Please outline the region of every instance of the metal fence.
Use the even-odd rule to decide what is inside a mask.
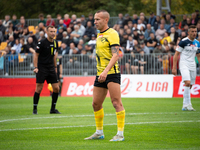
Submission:
[[[122,74],[171,74],[172,65],[173,61],[173,54],[169,54],[163,53],[161,54],[150,54],[148,55],[144,54],[143,56],[139,54],[135,54],[134,56],[130,54],[125,54],[121,57],[120,58],[118,62],[120,67],[120,70]],[[0,77],[35,77],[34,73],[33,72],[34,67],[33,64],[33,56],[31,55],[7,55],[3,57],[0,57]],[[96,75],[96,59],[90,55],[84,55],[79,54],[75,55],[70,55],[72,56],[66,55],[62,56],[62,64],[63,76],[85,76]],[[198,66],[197,69],[197,75],[200,75],[200,66]],[[180,75],[179,69],[178,71],[178,75]]]
[[[33,26],[31,25],[36,26],[38,25],[38,23],[39,19],[35,18],[37,19],[26,19],[26,22],[28,26]],[[110,27],[113,27],[114,25],[114,23],[115,25],[118,19],[117,15],[116,17],[110,17],[109,23],[108,23]],[[183,17],[183,14],[179,15],[176,15],[176,18],[175,20],[178,24],[181,20],[182,22]],[[187,14],[188,17],[192,16],[190,15],[192,14]],[[58,21],[56,20],[58,19],[54,18],[53,17],[54,21]],[[149,18],[149,16],[147,16],[145,17]]]

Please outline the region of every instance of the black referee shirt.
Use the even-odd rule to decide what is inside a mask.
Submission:
[[[43,39],[40,41],[39,41],[37,46],[36,53],[39,53],[38,62],[38,66],[40,65],[46,67],[54,67],[54,58],[53,60],[55,53],[56,55],[58,44],[58,42],[56,41],[51,42],[47,40],[49,39],[46,38],[44,39]]]

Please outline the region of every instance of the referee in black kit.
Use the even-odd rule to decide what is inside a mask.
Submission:
[[[46,80],[47,82],[52,84],[53,91],[52,98],[52,104],[50,112],[50,114],[60,114],[60,112],[56,109],[55,108],[58,97],[59,89],[59,87],[57,75],[57,63],[56,61],[58,53],[57,55],[58,42],[54,40],[55,34],[55,27],[53,26],[49,26],[46,28],[47,32],[47,38],[43,39],[44,40],[39,41],[37,47],[36,52],[34,56],[34,67],[35,67],[33,71],[36,73],[36,88],[35,93],[33,99],[33,114],[37,114],[37,107],[39,100],[40,94],[43,88],[44,81]]]

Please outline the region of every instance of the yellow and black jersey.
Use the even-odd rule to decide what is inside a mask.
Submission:
[[[117,32],[113,29],[112,28],[108,28],[106,31],[98,33],[97,37],[96,46],[96,51],[97,69],[97,76],[98,76],[102,73],[109,63],[112,57],[111,46],[119,46],[119,36]],[[120,73],[118,63],[117,61],[115,64],[108,73],[109,74],[113,74]]]

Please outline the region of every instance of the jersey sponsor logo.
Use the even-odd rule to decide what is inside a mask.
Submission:
[[[103,37],[103,34],[101,34],[100,33],[99,38]]]
[[[74,95],[72,96],[76,95],[80,96],[81,95],[86,95],[84,96],[88,95],[92,95],[93,93],[93,85],[90,85],[89,81],[88,83],[87,81],[85,85],[79,85],[75,82],[71,82],[69,85],[69,87],[66,94],[67,95],[71,96]]]
[[[38,46],[35,48],[40,49],[40,47]]]

